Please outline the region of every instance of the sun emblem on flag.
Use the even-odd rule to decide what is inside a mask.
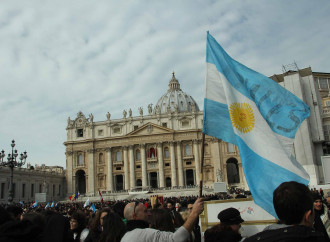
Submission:
[[[230,106],[229,110],[230,116],[231,121],[234,127],[243,133],[248,133],[252,131],[255,125],[255,120],[252,107],[249,104],[245,103],[232,103]]]

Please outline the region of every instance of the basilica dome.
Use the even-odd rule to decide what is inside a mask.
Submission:
[[[195,112],[199,111],[199,107],[195,101],[192,97],[181,90],[179,81],[175,78],[175,74],[173,71],[172,75],[172,79],[169,82],[169,88],[167,92],[159,99],[153,111],[154,114],[161,114],[177,112],[179,113],[182,112]]]

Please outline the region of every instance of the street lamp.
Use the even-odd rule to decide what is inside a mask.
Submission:
[[[18,155],[16,148],[14,151],[15,143],[15,142],[16,141],[12,140],[11,147],[12,147],[12,151],[11,154],[9,153],[7,158],[7,162],[3,160],[5,156],[5,151],[3,150],[1,151],[0,156],[0,166],[8,166],[10,169],[10,182],[9,187],[8,204],[12,204],[13,200],[13,171],[14,167],[20,167],[24,165],[26,161],[27,156],[27,152],[21,153],[19,159],[21,161],[17,161],[16,159]]]

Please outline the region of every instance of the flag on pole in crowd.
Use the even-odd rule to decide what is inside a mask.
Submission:
[[[90,210],[92,210],[95,214],[96,210],[95,205],[93,203],[91,207],[90,206]]]
[[[90,205],[90,199],[88,198],[84,204],[83,208],[84,206],[84,208]]]
[[[98,192],[100,197],[101,203],[104,203],[104,201],[101,193],[99,189]]]
[[[33,209],[34,208],[38,206],[38,202],[36,200],[32,205]]]
[[[18,203],[22,206],[24,206],[24,203],[21,201]]]
[[[207,32],[206,62],[207,66],[203,121],[203,133],[223,140],[238,146],[240,152],[241,160],[246,179],[255,202],[272,215],[276,216],[273,205],[273,191],[282,183],[286,181],[295,181],[308,185],[309,177],[307,173],[291,154],[292,147],[295,135],[300,125],[309,115],[309,107],[300,99],[271,79],[241,64],[230,57],[211,35]]]
[[[55,208],[57,208],[59,204],[59,203],[58,201],[55,205]]]
[[[75,200],[79,198],[78,197],[80,196],[80,194],[78,190],[75,194],[74,198]]]
[[[53,201],[50,207],[53,208],[55,205],[54,201]]]
[[[75,194],[74,194],[70,196],[69,195],[69,200],[73,200],[75,196]]]
[[[46,204],[45,208],[49,208],[49,203],[47,203],[47,206]]]

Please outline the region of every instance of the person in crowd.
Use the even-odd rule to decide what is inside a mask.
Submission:
[[[42,242],[43,240],[43,232],[40,228],[29,221],[25,220],[26,221],[21,221],[17,219],[19,217],[14,217],[7,211],[2,207],[0,207],[0,242],[19,242],[23,241],[30,242]]]
[[[175,209],[174,202],[172,200],[168,200],[166,206],[167,209],[171,211]]]
[[[169,211],[165,209],[153,209],[152,211],[151,209],[150,222],[150,228],[156,229],[161,231],[174,232],[175,232],[175,228]]]
[[[23,216],[22,217],[22,221],[29,221],[40,228],[43,232],[44,231],[46,223],[45,217],[40,213],[32,212],[21,215]]]
[[[315,230],[320,232],[323,233],[326,240],[330,242],[329,235],[328,233],[330,232],[330,224],[329,215],[327,207],[323,205],[322,195],[315,193],[313,194],[314,206],[315,215],[314,222],[314,228]]]
[[[220,220],[220,224],[216,225],[211,228],[206,230],[204,234],[204,236],[205,242],[213,242],[217,241],[222,242],[236,242],[241,241],[242,237],[239,232],[240,226],[241,228],[241,223],[245,221],[241,218],[240,213],[237,209],[233,208],[228,208],[226,209],[221,211],[218,215],[218,219]]]
[[[173,233],[171,232],[161,231],[150,228],[147,222],[147,209],[142,203],[136,202],[127,204],[124,211],[124,215],[127,220],[127,228],[128,232],[124,236],[121,241],[123,242],[142,241],[147,242],[156,241],[160,242],[165,241],[176,241],[181,242],[188,241],[190,237],[190,233],[192,230],[195,222],[200,213],[202,213],[203,209],[203,199],[199,198],[195,202],[191,213],[187,220],[182,227],[180,227],[177,231]]]
[[[281,223],[270,225],[265,230],[250,237],[244,240],[244,242],[254,242],[277,241],[294,242],[298,241],[303,242],[322,242],[326,241],[322,233],[313,230],[314,214],[312,193],[306,185],[293,181],[285,182],[279,185],[273,192],[273,204],[277,215]]]
[[[70,219],[60,214],[50,210],[49,210],[42,213],[46,220],[46,223],[44,231],[43,241],[46,242],[56,242],[61,241],[66,242],[70,242],[74,241],[73,238],[72,234],[70,231]]]
[[[110,208],[104,208],[102,209],[97,211],[96,215],[94,217],[91,222],[89,229],[89,233],[86,239],[85,238],[85,242],[94,242],[98,241],[102,232],[103,218],[111,211]]]
[[[110,212],[105,216],[103,218],[102,228],[103,227],[100,237],[99,241],[102,242],[119,242],[126,232],[126,226],[124,222],[118,214],[114,212]]]
[[[193,240],[196,242],[201,242],[201,232],[199,224],[199,218],[197,218],[194,225],[192,233],[193,233]],[[187,207],[189,214],[191,213],[193,205],[193,201],[191,200],[190,199],[187,203]]]
[[[73,235],[74,241],[82,242],[85,241],[89,231],[88,230],[86,227],[86,218],[84,213],[80,211],[73,213],[70,220],[70,230],[72,231]]]
[[[8,206],[6,209],[8,213],[9,212],[15,220],[20,220],[21,218],[22,213],[23,215],[23,211],[22,207],[14,205],[10,205],[12,206]]]
[[[124,209],[126,204],[123,202],[119,202],[115,203],[113,207],[113,211],[118,214],[125,224],[127,223],[126,219],[124,217]]]

